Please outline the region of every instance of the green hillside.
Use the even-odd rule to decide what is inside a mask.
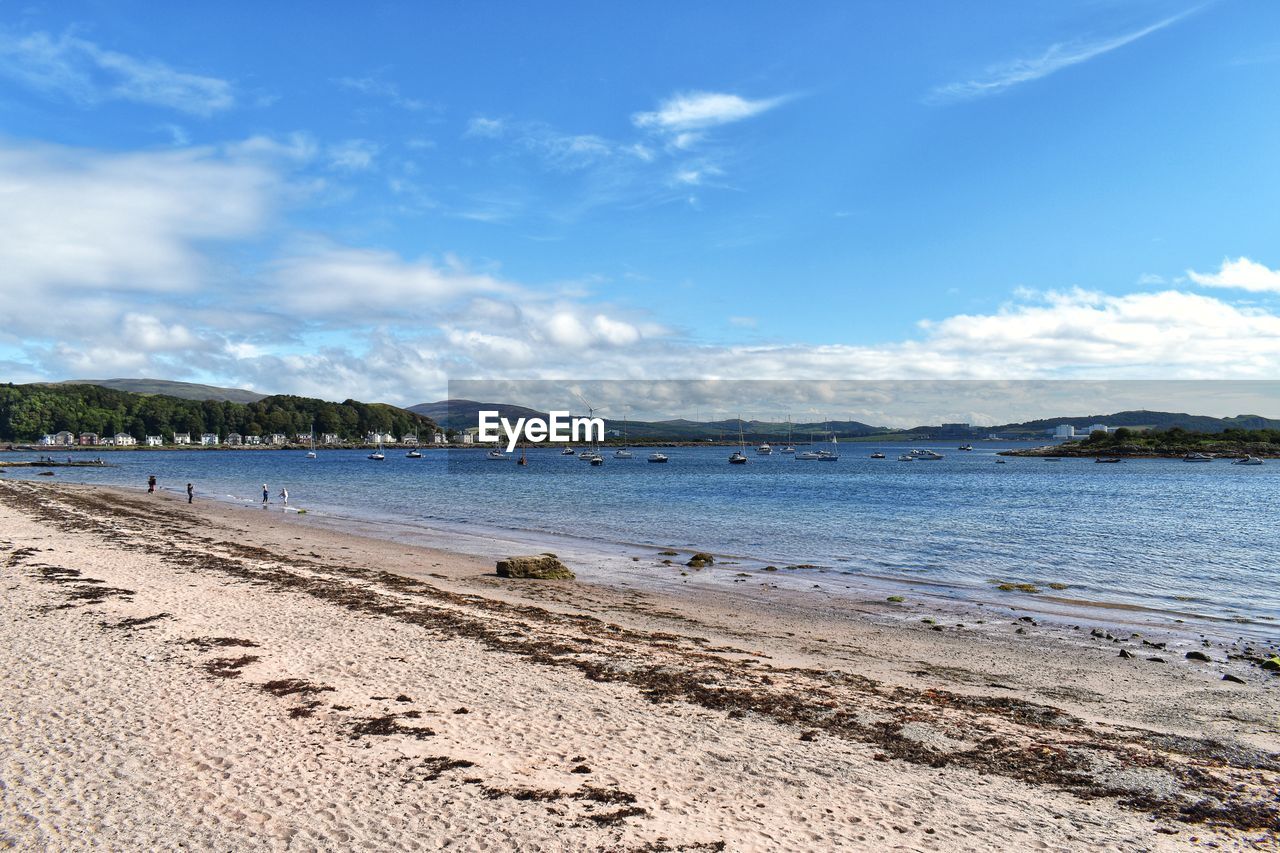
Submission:
[[[248,403],[209,400],[199,401],[164,395],[144,395],[92,385],[44,384],[18,385],[0,385],[0,441],[30,442],[59,431],[92,432],[104,437],[124,432],[141,441],[148,435],[163,435],[168,441],[176,431],[193,434],[216,433],[222,438],[232,432],[248,435],[284,434],[290,438],[314,428],[317,434],[332,433],[345,440],[361,440],[370,431],[395,434],[416,433],[422,441],[435,432],[435,425],[429,418],[389,405],[348,400],[341,403],[287,395],[270,396]]]
[[[263,399],[267,395],[243,389],[225,388],[194,383],[142,378],[119,378],[100,380],[71,380],[49,384],[64,385],[94,385],[115,390],[147,395],[161,395],[197,401],[211,400],[223,402],[252,403]]]

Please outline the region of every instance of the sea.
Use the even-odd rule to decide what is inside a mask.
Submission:
[[[842,443],[836,462],[804,461],[789,455],[752,456],[747,465],[728,465],[729,447],[663,447],[669,463],[649,464],[645,447],[620,460],[608,449],[601,467],[546,447],[528,451],[528,466],[488,459],[484,450],[423,449],[420,460],[388,448],[385,461],[370,461],[365,450],[323,450],[312,460],[302,450],[61,452],[56,458],[103,458],[104,467],[56,467],[54,478],[39,477],[39,469],[9,467],[0,477],[105,484],[143,489],[152,474],[163,488],[181,494],[193,482],[198,500],[218,500],[262,511],[305,512],[305,522],[487,557],[551,550],[587,579],[638,586],[689,583],[682,562],[695,550],[715,554],[718,566],[695,579],[770,584],[815,596],[878,597],[896,592],[1024,607],[1067,616],[1085,609],[1137,624],[1149,622],[1280,644],[1280,460],[1256,466],[1134,458],[1118,464],[998,456],[999,451],[1026,446],[982,441],[971,452],[936,443],[939,461],[897,461],[918,444]],[[998,590],[1001,583],[1033,583],[1036,593]],[[40,453],[0,453],[0,462],[35,459]],[[264,483],[271,497],[266,511],[260,509]],[[288,510],[277,495],[288,489]]]

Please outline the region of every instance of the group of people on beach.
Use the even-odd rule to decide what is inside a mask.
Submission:
[[[268,485],[264,483],[262,487],[262,505],[264,509],[268,506],[270,497],[270,491]],[[158,486],[158,481],[155,475],[148,476],[148,493],[155,493]],[[194,485],[190,482],[186,484],[186,491],[189,505],[194,502]],[[282,487],[278,495],[282,501],[284,506],[288,507],[289,495],[287,488]]]

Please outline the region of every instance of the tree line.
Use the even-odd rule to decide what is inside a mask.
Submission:
[[[125,432],[141,442],[149,435],[161,435],[170,442],[174,433],[190,433],[193,437],[215,432],[222,441],[232,432],[246,436],[284,434],[292,440],[295,435],[309,433],[313,427],[317,436],[330,432],[343,440],[361,441],[368,432],[390,433],[398,437],[412,432],[425,442],[437,429],[430,419],[391,405],[347,400],[341,403],[288,395],[271,396],[252,403],[190,400],[162,395],[143,395],[90,385],[26,385],[0,384],[0,440],[28,442],[62,431],[110,436]]]

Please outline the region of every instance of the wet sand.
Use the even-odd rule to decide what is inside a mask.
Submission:
[[[0,643],[7,688],[0,695],[0,849],[249,849],[489,850],[1274,849],[1280,813],[1280,678],[1256,666],[1264,650],[1245,645],[1202,645],[1189,636],[1136,636],[1105,624],[1052,625],[1018,610],[933,610],[930,603],[843,599],[822,607],[788,590],[742,583],[654,591],[579,581],[513,581],[496,578],[490,561],[330,530],[287,514],[94,487],[0,481],[0,557],[5,591]],[[1209,663],[1186,660],[1188,650],[1207,653]]]

